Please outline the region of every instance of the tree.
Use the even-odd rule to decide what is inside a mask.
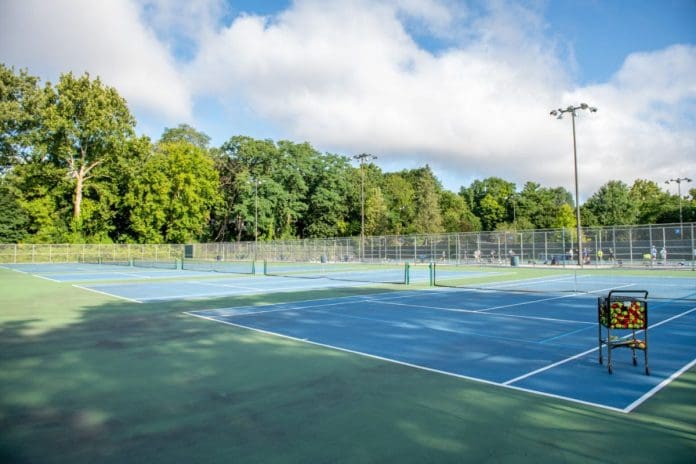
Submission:
[[[189,125],[187,124],[180,124],[175,128],[165,128],[161,137],[159,143],[182,142],[186,142],[202,149],[207,150],[210,142],[210,138],[207,134],[198,131]]]
[[[141,172],[131,190],[126,197],[126,203],[131,209],[131,226],[136,235],[136,241],[144,243],[183,243],[200,240],[206,231],[211,211],[220,200],[219,181],[213,160],[200,148],[184,141],[158,144],[156,151],[145,163]]]
[[[479,230],[481,225],[480,221],[469,209],[463,197],[452,192],[448,191],[441,191],[439,203],[443,221],[443,226],[446,232],[466,232]]]
[[[11,166],[26,161],[32,154],[32,148],[36,141],[40,124],[40,118],[44,104],[44,96],[39,86],[39,78],[29,75],[25,69],[15,73],[13,68],[7,68],[4,64],[0,64],[0,174],[9,170]]]
[[[258,226],[260,236],[273,237],[275,233],[273,206],[282,203],[282,199],[270,197],[283,195],[283,190],[274,185],[268,185],[271,181],[275,183],[274,174],[283,167],[277,145],[272,140],[258,140],[244,136],[234,136],[224,143],[216,155],[216,164],[220,173],[220,183],[222,190],[223,203],[216,209],[213,221],[218,229],[215,235],[219,237],[231,234],[228,230],[235,229],[236,240],[254,239],[254,231]],[[256,212],[256,196],[255,187],[256,181],[259,181],[259,195],[258,208],[259,224],[255,226]]]
[[[372,187],[367,197],[365,207],[365,231],[366,235],[383,235],[388,233],[388,210],[386,201],[379,187]]]
[[[298,233],[304,237],[333,237],[346,235],[349,227],[349,220],[348,216],[352,202],[349,198],[351,190],[350,179],[354,171],[347,157],[331,154],[327,154],[314,160],[311,174],[307,179],[308,188],[307,199],[307,210],[298,223],[299,228]]]
[[[58,85],[54,88],[49,85],[45,89],[47,104],[42,120],[42,143],[45,147],[47,158],[56,166],[65,170],[67,176],[73,183],[73,228],[78,232],[81,228],[83,195],[87,185],[100,175],[99,168],[123,152],[127,141],[134,136],[135,121],[130,112],[125,101],[114,88],[104,86],[98,78],[93,80],[86,74],[78,78],[69,73],[61,76]]]
[[[396,235],[400,235],[412,229],[411,225],[415,214],[415,193],[414,186],[400,173],[387,173],[384,177],[384,193],[388,203],[389,226],[389,230]]]
[[[561,212],[561,206],[567,205],[573,208],[573,203],[571,194],[562,187],[554,188],[545,188],[534,182],[526,182],[516,201],[518,222],[527,219],[531,223],[532,227],[544,229],[553,227],[557,222],[557,217]],[[519,228],[525,228],[520,225]]]
[[[413,224],[413,231],[416,233],[438,233],[443,231],[442,220],[439,204],[439,194],[442,189],[438,181],[433,174],[429,166],[427,165],[423,168],[412,171],[412,175],[414,179],[415,205],[415,214]]]
[[[576,227],[577,222],[575,210],[568,204],[563,204],[560,208],[555,220],[551,225],[552,228],[568,228],[572,230]]]
[[[655,224],[664,210],[664,206],[669,200],[669,194],[660,188],[654,181],[643,179],[636,179],[633,184],[629,193],[631,200],[637,207],[637,222],[641,224]]]
[[[15,243],[23,241],[27,235],[28,218],[25,211],[21,207],[16,196],[11,190],[8,184],[0,179],[0,211],[3,211],[0,215],[0,243]]]
[[[315,171],[318,166],[321,170],[321,155],[307,143],[297,144],[287,141],[279,141],[278,146],[278,155],[280,159],[273,175],[274,179],[282,186],[282,197],[275,212],[275,217],[278,224],[280,238],[289,238],[296,237],[298,232],[294,227],[308,210],[307,201],[307,196],[309,192],[308,180],[315,176]]]
[[[613,180],[604,185],[583,205],[583,209],[587,210],[597,219],[598,225],[624,225],[635,224],[638,212],[638,208],[631,196],[627,185],[621,181]]]
[[[468,201],[470,209],[481,221],[483,230],[494,230],[498,223],[505,221],[510,201],[516,190],[515,184],[496,177],[490,177],[481,181],[477,180],[472,183],[469,188],[462,188],[459,194]]]
[[[63,169],[59,168],[52,164],[40,162],[29,162],[15,165],[6,178],[8,189],[27,218],[26,224],[27,240],[36,243],[64,243],[70,241],[69,228],[69,220],[71,207],[70,194],[72,186]]]

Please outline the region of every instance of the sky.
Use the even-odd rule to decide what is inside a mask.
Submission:
[[[56,83],[61,73],[88,74],[119,90],[138,122],[137,131],[157,141],[165,128],[187,123],[210,136],[215,147],[236,135],[310,143],[316,150],[350,156],[362,153],[374,153],[378,165],[387,173],[429,165],[446,188],[455,192],[475,180],[495,176],[516,183],[519,191],[527,181],[574,191],[573,131],[570,114],[558,121],[549,111],[585,103],[598,109],[596,113],[580,110],[575,121],[580,198],[582,203],[611,179],[631,185],[635,179],[653,180],[674,194],[677,187],[664,181],[685,176],[696,180],[696,0],[489,0],[289,0],[285,1],[187,0],[0,0],[0,62]]]

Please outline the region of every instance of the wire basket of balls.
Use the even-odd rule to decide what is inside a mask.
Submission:
[[[637,366],[637,351],[643,351],[644,355],[645,374],[650,375],[648,363],[648,343],[647,339],[648,333],[648,291],[640,290],[611,290],[607,296],[598,298],[598,329],[599,351],[599,363],[603,365],[603,353],[605,346],[607,351],[607,365],[609,374],[613,373],[612,351],[617,348],[627,348],[631,350],[633,366]]]

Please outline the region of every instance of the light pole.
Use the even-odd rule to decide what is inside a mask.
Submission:
[[[360,257],[361,261],[364,261],[364,240],[365,236],[364,229],[364,170],[363,166],[365,162],[377,159],[377,156],[371,154],[363,153],[358,155],[354,155],[353,158],[359,161],[361,174],[361,227],[360,250]]]
[[[682,207],[682,203],[681,188],[680,187],[682,182],[691,182],[690,178],[683,177],[683,178],[670,179],[664,182],[667,184],[673,183],[677,183],[678,187],[679,208],[680,228],[680,237],[683,237],[683,226]]]
[[[585,103],[582,103],[578,106],[569,106],[565,109],[551,110],[550,115],[558,119],[562,119],[564,113],[570,113],[572,121],[573,146],[574,162],[575,197],[576,201],[576,219],[577,229],[578,251],[577,257],[579,266],[583,268],[582,253],[582,236],[579,199],[578,176],[577,150],[576,145],[576,131],[575,126],[576,110],[588,110],[591,112],[597,112],[597,107],[591,107]]]
[[[258,186],[260,182],[258,178],[253,177],[250,179],[250,183],[253,183],[254,187],[255,197],[255,219],[254,223],[255,229],[255,235],[254,233],[255,240],[254,255],[256,258],[258,243]]]
[[[516,221],[516,193],[513,193],[508,196],[507,201],[512,203],[513,207],[513,228],[515,231],[517,226]]]

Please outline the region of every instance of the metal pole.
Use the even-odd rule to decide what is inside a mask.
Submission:
[[[681,184],[683,181],[687,182],[691,182],[690,178],[685,177],[679,178],[674,179],[670,179],[664,182],[668,184],[673,182],[678,184],[678,189],[679,213],[680,222],[680,226],[679,235],[683,240],[683,222],[682,207]]]
[[[364,171],[362,159],[360,164],[361,174],[361,228],[360,251],[360,260],[364,262]]]
[[[565,109],[552,110],[549,115],[562,119],[563,113],[570,113],[572,121],[573,143],[574,167],[575,186],[576,216],[578,250],[578,264],[581,268],[583,266],[582,259],[582,234],[580,212],[580,206],[578,180],[578,167],[576,141],[576,136],[575,119],[577,110],[588,110],[592,113],[597,111],[597,108],[589,106],[585,103],[582,103],[578,106],[570,106]]]
[[[677,181],[678,187],[679,207],[680,227],[680,233],[683,226],[682,205],[681,188],[680,190],[681,181]]]
[[[365,235],[364,226],[364,163],[368,160],[372,160],[377,159],[377,156],[365,153],[358,155],[354,155],[353,158],[359,161],[360,165],[361,175],[361,224],[360,253],[360,257],[361,261],[364,260],[364,239]]]
[[[574,164],[575,197],[576,199],[576,216],[577,230],[578,252],[578,264],[581,268],[583,267],[582,256],[582,232],[581,227],[580,206],[579,193],[578,170],[576,139],[575,116],[575,111],[571,111],[573,142]]]

